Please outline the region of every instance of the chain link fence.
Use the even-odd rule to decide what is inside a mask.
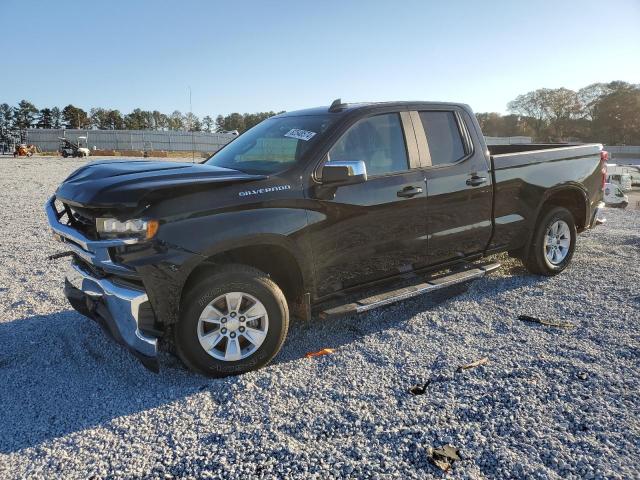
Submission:
[[[125,150],[144,151],[168,151],[213,153],[236,137],[235,135],[218,133],[173,131],[127,130],[91,130],[69,129],[27,129],[24,143],[36,145],[42,152],[53,152],[59,149],[60,137],[64,137],[77,143],[78,137],[86,137],[87,146],[92,150],[110,150],[121,151]]]
[[[53,152],[58,151],[60,142],[59,137],[64,137],[77,143],[78,137],[86,137],[87,148],[100,150],[133,151],[198,152],[207,153],[213,153],[235,138],[233,134],[198,132],[135,130],[95,130],[73,129],[28,129],[23,136],[23,143],[36,145],[42,152]],[[531,137],[485,137],[487,145],[532,143]]]

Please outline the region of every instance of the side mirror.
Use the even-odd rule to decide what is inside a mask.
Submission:
[[[335,187],[362,183],[367,181],[367,175],[366,166],[363,161],[336,161],[324,163],[321,173],[321,181],[323,185]]]

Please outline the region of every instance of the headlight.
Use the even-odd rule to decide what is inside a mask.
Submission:
[[[158,220],[152,220],[133,219],[122,221],[112,218],[96,218],[96,226],[99,236],[103,238],[122,237],[135,237],[149,239],[156,235],[158,228]]]

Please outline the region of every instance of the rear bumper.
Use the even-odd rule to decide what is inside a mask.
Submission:
[[[94,320],[119,343],[126,347],[142,362],[144,366],[155,372],[159,371],[157,338],[141,332],[140,327],[140,317],[150,310],[146,291],[119,285],[106,278],[96,278],[76,264],[71,264],[65,280],[64,294],[76,311]]]

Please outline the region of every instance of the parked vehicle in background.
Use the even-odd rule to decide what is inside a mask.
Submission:
[[[49,224],[73,257],[64,292],[74,308],[101,324],[151,369],[158,370],[157,345],[161,337],[171,338],[181,359],[189,368],[213,376],[237,374],[266,365],[280,350],[287,333],[290,313],[309,320],[313,311],[324,317],[355,314],[482,276],[500,266],[485,257],[504,251],[521,260],[531,273],[550,276],[561,273],[571,262],[578,234],[596,224],[596,214],[602,203],[607,155],[600,144],[575,145],[529,144],[487,146],[476,118],[468,106],[454,103],[412,102],[345,104],[337,100],[331,106],[288,112],[267,119],[229,143],[202,164],[137,161],[114,161],[89,163],[68,176],[45,206]]]
[[[90,156],[90,150],[87,143],[87,136],[80,136],[76,142],[73,141],[64,137],[59,137],[60,143],[59,149],[60,153],[64,158],[73,157],[86,157]]]
[[[614,183],[620,187],[624,192],[631,190],[632,186],[632,182],[631,175],[628,173],[627,168],[616,164],[607,164],[607,183]]]
[[[13,155],[15,157],[25,156],[30,157],[34,155],[38,150],[36,146],[34,145],[18,144],[20,145],[16,145]]]
[[[632,186],[640,186],[640,165],[622,165],[623,172],[630,175],[631,179]]]
[[[626,208],[629,202],[628,197],[623,192],[617,184],[610,183],[606,183],[604,193],[604,201],[606,206],[620,208]]]

